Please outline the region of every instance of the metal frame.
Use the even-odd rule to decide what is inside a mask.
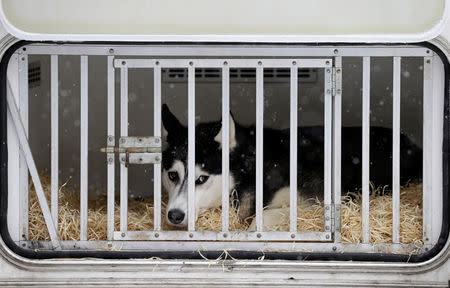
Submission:
[[[374,52],[377,52],[371,55],[369,51],[366,51],[363,53],[360,52],[358,55],[368,55],[363,57],[378,56],[387,56],[387,52],[382,50],[387,50],[392,52],[393,53],[388,56],[393,56],[394,53],[394,57],[407,56],[422,56],[426,55],[431,56],[430,51],[424,48],[402,48],[391,47],[387,48],[382,48],[384,49],[376,48],[368,48],[368,50],[370,50],[375,49]],[[345,55],[349,56],[347,51],[351,51],[355,48],[350,47],[350,48],[345,47],[347,48],[340,48],[338,54],[340,55],[334,59],[337,62],[338,57]],[[302,53],[294,53],[298,56],[304,55],[305,56],[309,56],[312,54],[303,54],[315,49],[310,48],[306,48],[301,50]],[[57,53],[61,55],[65,53],[71,53],[71,52],[67,50],[71,50],[71,46],[60,46],[62,53]],[[336,129],[333,129],[334,137],[333,139],[335,147],[335,148],[340,145],[336,144],[339,142],[339,135],[336,135]],[[337,102],[335,97],[334,104],[334,119],[338,118],[339,116],[336,112],[340,108],[335,106]],[[325,53],[325,52],[329,53],[332,51],[331,48],[321,48],[320,51],[316,52],[317,53]],[[39,44],[35,46],[34,45],[28,46],[28,51],[24,54],[32,53],[30,52],[33,48],[31,47],[44,47]],[[100,55],[104,55],[105,51],[101,52],[99,51],[104,49],[105,48],[95,47],[89,47],[91,48],[100,49],[95,51],[102,54],[98,54]],[[55,46],[53,45],[48,45],[49,46],[46,48],[50,48],[47,52],[42,54],[49,54],[48,52],[49,50],[53,50]],[[269,55],[274,52],[273,48],[268,48],[267,51]],[[178,65],[185,65],[185,59],[184,59],[179,62],[180,64]],[[209,58],[208,61],[204,61],[205,65],[209,65],[211,63]],[[294,51],[294,50],[286,48],[287,49],[281,49],[279,50],[290,51]],[[209,50],[211,55],[218,52],[216,51]],[[333,212],[331,212],[331,215],[337,211],[330,207]],[[339,157],[335,156],[334,155],[333,161],[335,161]],[[332,182],[335,188],[337,186],[336,182]],[[332,91],[333,96],[339,95],[333,91],[333,93]],[[130,63],[130,59],[126,59],[127,63]],[[127,55],[131,55],[136,52],[132,52],[129,54],[125,54]],[[156,52],[154,53],[157,53],[159,48],[155,48]],[[110,50],[108,50],[107,54],[111,54]],[[232,54],[237,52],[235,51],[230,51],[233,52],[229,54]],[[339,164],[333,162],[335,166]],[[147,45],[144,50],[149,48]],[[333,49],[333,54],[336,55],[336,54]],[[125,69],[121,67],[122,72]],[[425,201],[424,203],[424,212],[425,210]],[[372,245],[368,244],[370,246],[366,246],[364,247],[369,247]],[[425,175],[424,173],[424,182],[425,180]],[[64,49],[67,48],[70,47],[70,49]],[[124,47],[120,47],[121,50]],[[170,53],[172,51],[168,51],[170,55]],[[331,157],[330,159],[327,161],[331,161]],[[165,242],[159,242],[162,244]],[[240,48],[244,51],[245,49]],[[210,67],[215,67],[213,66],[207,66]],[[365,49],[361,49],[360,51],[361,51]],[[327,56],[332,56],[328,54]],[[425,84],[424,86],[424,91],[425,89]],[[424,159],[426,158],[424,154]],[[425,181],[424,183],[424,188],[425,186]],[[354,56],[358,56],[356,55],[351,55]],[[32,49],[30,50],[30,46]],[[365,53],[369,52],[369,54]],[[194,61],[198,61],[197,59]],[[424,121],[424,125],[425,127],[425,123]],[[425,224],[425,220],[424,218],[424,222]],[[254,60],[257,61],[257,59]],[[229,49],[232,50],[234,49]],[[299,50],[301,49],[296,49]],[[76,54],[78,53],[73,53]],[[221,61],[223,60],[218,60]]]
[[[114,63],[115,67],[120,69],[122,75],[129,69],[160,69],[172,67],[188,68],[188,171],[195,171],[195,69],[199,67],[219,67],[224,71],[223,88],[223,102],[225,107],[229,107],[229,69],[237,67],[256,68],[256,74],[256,214],[256,231],[228,231],[228,219],[224,221],[222,233],[207,231],[196,231],[195,226],[195,209],[194,205],[195,175],[188,174],[188,231],[161,231],[157,228],[152,231],[129,231],[125,227],[121,227],[121,231],[113,233],[113,240],[151,240],[164,241],[170,240],[193,241],[205,240],[224,241],[293,241],[331,241],[332,236],[331,217],[331,157],[332,141],[331,137],[332,125],[331,111],[332,107],[332,59],[327,59],[127,59],[115,58]],[[291,99],[297,97],[297,82],[296,75],[299,68],[324,68],[325,117],[324,121],[325,125],[325,181],[324,197],[325,201],[324,232],[297,231],[296,224],[296,216],[290,227],[290,232],[263,231],[263,188],[262,184],[263,176],[263,123],[264,105],[263,84],[264,67],[280,67],[292,69],[296,71],[291,77],[292,90]],[[127,195],[127,189],[121,188],[121,219],[127,215],[127,204],[122,202]],[[225,115],[223,123],[227,126],[222,135],[227,140],[222,143],[229,143],[229,115]],[[291,201],[296,201],[289,213],[296,213],[297,203],[296,186],[291,185],[291,194],[295,193]],[[159,95],[161,88],[161,79],[156,75],[158,82],[154,83],[155,90]],[[122,103],[121,111],[127,110],[128,104],[124,99],[124,93],[122,89]],[[124,75],[121,79],[121,87],[127,90],[127,80]],[[228,204],[222,213],[222,219],[228,218]],[[297,106],[291,108],[293,118],[297,119]],[[223,193],[222,198],[223,203],[229,203],[228,194]],[[154,215],[161,215],[160,207],[154,207]],[[229,147],[225,147],[223,156],[228,159]],[[155,105],[156,115],[160,115],[160,105]],[[121,123],[127,120],[127,114],[121,114]],[[223,185],[228,186],[228,178],[225,174]],[[229,113],[229,108],[223,108],[223,114]],[[121,180],[124,175],[125,171],[121,169]],[[291,141],[297,141],[296,135]],[[223,162],[227,167],[230,162]],[[223,168],[225,172],[229,168]],[[160,183],[161,179],[155,179]],[[292,170],[296,174],[296,169]]]

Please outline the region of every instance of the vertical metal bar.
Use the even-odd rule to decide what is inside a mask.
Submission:
[[[263,135],[264,101],[264,73],[263,68],[261,65],[256,68],[256,202],[256,231],[263,231],[263,220],[262,216],[263,206]]]
[[[154,136],[161,137],[161,69],[158,65],[154,69]],[[154,164],[154,230],[159,231],[161,228],[161,164]]]
[[[423,140],[423,197],[423,236],[424,244],[427,245],[431,244],[432,234],[431,226],[433,213],[431,205],[433,186],[433,177],[432,173],[433,161],[432,157],[433,153],[432,141],[433,137],[433,123],[431,115],[433,115],[433,57],[424,57],[423,82]]]
[[[334,204],[335,210],[334,217],[335,221],[334,230],[334,241],[337,243],[341,242],[341,234],[340,230],[341,216],[341,151],[342,153],[341,144],[341,137],[342,115],[342,57],[335,57],[335,86],[336,91],[333,100],[333,106],[334,110],[333,117],[333,143],[334,147],[333,160],[333,178]]]
[[[290,79],[290,232],[295,232],[298,230],[297,227],[297,155],[298,125],[297,121],[298,115],[297,116],[298,106],[298,67],[294,64],[291,68]]]
[[[332,160],[331,156],[332,142],[332,88],[332,68],[325,68],[324,99],[324,204],[326,209],[331,203],[331,178]]]
[[[107,61],[107,126],[108,142],[108,146],[115,146],[115,81],[114,56],[108,56]],[[107,240],[113,240],[114,234],[115,209],[114,205],[115,201],[115,153],[108,153],[107,158],[107,220]]]
[[[399,243],[400,225],[400,122],[401,76],[401,57],[393,57],[393,146],[392,163],[393,167],[392,200],[392,243]]]
[[[128,211],[128,170],[125,164],[125,161],[121,161],[120,170],[120,231],[125,233],[128,229],[127,217]],[[128,136],[128,69],[125,67],[120,69],[121,84],[120,88],[121,106],[120,113],[121,117],[120,126],[120,133],[121,137]],[[119,157],[125,158],[125,154],[121,153]]]
[[[53,247],[58,250],[60,249],[60,245],[57,232],[51,216],[50,208],[49,207],[47,201],[34,160],[32,154],[26,135],[24,127],[20,117],[18,109],[15,102],[10,83],[8,80],[7,87],[7,100],[8,110],[14,123],[19,141],[20,146],[23,152],[24,157],[36,190],[36,192],[41,209],[49,234]]]
[[[230,124],[230,110],[229,103],[230,99],[229,90],[229,67],[225,65],[222,69],[222,231],[227,232],[229,229],[229,179],[229,162]]]
[[[362,217],[362,243],[370,243],[369,214],[369,175],[370,161],[369,157],[370,147],[370,57],[363,57],[363,84],[362,107],[362,207],[361,211]]]
[[[58,148],[59,142],[59,137],[58,128],[59,130],[58,111],[59,104],[58,95],[58,55],[51,55],[51,211],[53,220],[57,230],[58,230],[58,213],[59,181],[59,152]]]
[[[80,240],[82,241],[87,240],[88,236],[88,56],[80,56],[80,69],[81,73],[80,78],[80,93],[81,97],[80,106],[81,113],[80,118],[81,128],[80,141]]]
[[[29,184],[29,179],[28,168],[22,150],[19,156],[20,178],[19,185],[20,213],[19,211],[20,234],[21,240],[28,240],[28,232],[29,194],[28,186]],[[28,55],[20,55],[18,63],[19,83],[19,110],[27,139],[28,137],[29,120],[28,105]]]
[[[188,231],[195,231],[195,216],[196,211],[195,202],[195,68],[192,64],[188,68]]]
[[[332,142],[332,103],[333,87],[332,82],[333,74],[332,67],[326,67],[324,73],[324,164],[324,211],[324,232],[332,232],[332,217],[331,194],[332,183],[331,182],[332,160],[331,156]],[[329,235],[326,235],[329,237],[326,239],[331,239]]]

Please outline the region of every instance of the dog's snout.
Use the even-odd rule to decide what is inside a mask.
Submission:
[[[182,211],[178,209],[171,209],[173,210],[169,210],[168,214],[168,218],[171,223],[176,224],[180,224],[183,220],[185,216],[185,213]]]

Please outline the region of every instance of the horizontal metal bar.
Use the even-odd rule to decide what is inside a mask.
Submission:
[[[190,241],[188,246],[185,241],[113,241],[61,241],[61,245],[62,249],[67,250],[78,249],[83,250],[124,251],[142,250],[149,251],[160,251],[165,250],[170,246],[173,250],[182,251],[221,251],[225,249],[230,250],[261,251],[272,251],[295,252],[326,252],[341,253],[345,252],[362,253],[401,253],[406,254],[423,252],[425,247],[419,247],[414,244],[399,244],[385,243],[373,244],[351,243],[340,243],[318,242],[320,243],[294,241],[284,242],[245,241],[240,242],[236,241],[227,241],[224,248],[224,241]],[[17,244],[23,244],[29,249],[51,249],[51,241],[21,241]]]
[[[140,147],[134,148],[136,147],[131,148],[113,147],[107,147],[105,148],[101,148],[100,151],[104,153],[159,153],[161,152],[161,148],[156,148]]]
[[[151,136],[127,136],[125,137],[120,137],[119,142],[119,147],[124,148],[135,148],[144,147],[157,148],[161,148],[161,137]]]
[[[125,154],[125,157],[121,157],[120,160],[121,163],[134,164],[157,164],[161,163],[161,153],[127,153],[129,154]]]
[[[331,237],[331,232],[313,231],[300,231],[296,232],[278,231],[253,232],[245,231],[230,231],[221,233],[216,231],[128,231],[124,233],[118,232],[114,232],[114,240],[138,240],[143,241],[147,240],[158,241],[168,240],[177,241],[196,241],[200,240],[205,241],[291,241],[330,241]]]
[[[331,67],[332,63],[331,59],[115,59],[114,63],[116,68],[120,68],[124,67],[131,68],[153,68],[158,66],[163,68],[167,67],[180,68],[193,66],[197,68],[208,68],[215,67],[219,68],[225,66],[236,68],[258,67],[273,68],[287,68],[292,66],[293,62],[295,62],[297,67],[302,68],[311,68],[309,67],[320,68]]]
[[[225,57],[279,57],[281,54],[284,57],[312,57],[357,56],[361,57],[366,56],[380,57],[391,56],[417,57],[424,56],[433,56],[434,52],[425,47],[403,46],[365,46],[361,45],[355,46],[341,46],[337,47],[332,45],[315,47],[308,46],[300,47],[283,47],[269,46],[251,47],[243,45],[237,45],[232,47],[223,45],[213,45],[203,46],[195,45],[175,46],[149,45],[151,46],[127,45],[102,45],[92,44],[88,45],[78,44],[33,44],[25,46],[26,50],[19,53],[50,55],[48,54],[71,55],[79,55],[82,53],[86,55],[107,55],[124,56],[151,55],[152,57],[165,56],[175,56],[188,57],[192,56]]]

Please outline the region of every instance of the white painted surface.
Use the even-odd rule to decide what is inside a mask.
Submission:
[[[423,0],[388,0],[370,1],[350,0],[342,1],[324,0],[313,1],[301,0],[286,0],[280,3],[273,0],[223,1],[194,0],[190,1],[174,0],[168,1],[150,0],[134,0],[130,1],[110,0],[96,1],[94,5],[90,0],[70,1],[44,0],[39,1],[27,0],[4,0],[1,6],[0,17],[8,32],[21,39],[36,40],[73,40],[160,41],[165,40],[188,41],[201,41],[290,42],[294,41],[301,42],[360,41],[375,42],[386,41],[393,42],[404,41],[411,42],[431,39],[439,34],[446,20],[446,0],[437,0],[427,1],[425,6]]]

